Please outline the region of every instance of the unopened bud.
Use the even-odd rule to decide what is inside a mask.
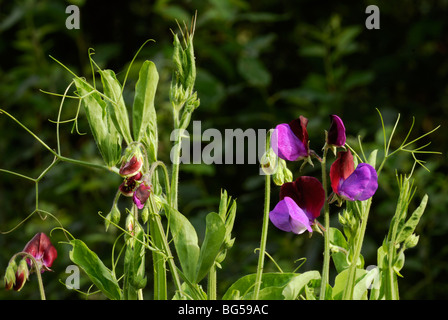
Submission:
[[[266,175],[271,175],[275,173],[277,169],[277,161],[278,157],[277,156],[272,149],[273,148],[269,148],[263,155],[260,160],[261,169],[265,174]]]
[[[12,260],[8,265],[8,266],[5,273],[4,279],[5,289],[8,290],[12,289],[16,281],[16,274],[17,266],[14,260]]]
[[[15,291],[20,291],[23,287],[29,276],[29,271],[26,259],[22,259],[20,262],[16,272],[16,281],[13,287]]]

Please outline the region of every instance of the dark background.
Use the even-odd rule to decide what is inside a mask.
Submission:
[[[320,153],[324,138],[323,131],[329,127],[328,114],[336,113],[344,120],[351,145],[357,147],[356,138],[361,134],[366,152],[383,147],[381,124],[376,108],[380,110],[388,127],[394,123],[398,114],[402,116],[392,148],[398,147],[416,117],[411,140],[441,124],[440,129],[419,144],[431,143],[429,150],[441,151],[442,155],[422,155],[430,174],[419,166],[414,173],[416,188],[414,208],[425,193],[429,193],[429,205],[416,231],[420,238],[418,246],[406,252],[406,263],[399,282],[401,299],[447,299],[448,247],[446,243],[448,198],[446,172],[448,92],[448,1],[285,1],[214,0],[198,1],[127,1],[120,5],[105,1],[0,1],[0,107],[14,116],[50,146],[56,148],[56,125],[48,120],[56,120],[61,98],[43,93],[39,90],[62,94],[71,81],[72,76],[52,59],[51,55],[82,77],[92,78],[87,49],[95,49],[94,59],[100,67],[114,70],[122,82],[130,62],[141,45],[148,39],[155,39],[143,48],[131,69],[125,91],[126,102],[131,105],[139,67],[145,59],[155,61],[160,77],[156,100],[160,141],[159,157],[168,163],[172,125],[168,93],[171,76],[172,31],[178,30],[175,20],[189,22],[196,10],[198,15],[194,42],[198,72],[196,88],[201,102],[192,119],[202,121],[202,129],[268,129],[303,115],[310,119],[308,129],[312,148]],[[237,279],[256,270],[257,254],[253,252],[259,245],[263,207],[264,187],[257,165],[198,165],[182,166],[180,180],[180,209],[197,226],[199,235],[205,213],[217,210],[220,190],[224,189],[239,202],[234,234],[236,241],[218,273],[218,297]],[[106,231],[98,211],[108,213],[120,179],[113,174],[61,162],[39,184],[39,206],[56,216],[74,236],[83,240],[107,263],[116,234]],[[387,162],[369,219],[363,253],[367,265],[376,264],[376,250],[386,235],[397,200],[396,172],[409,173],[414,163],[410,154],[399,154]],[[52,155],[8,117],[0,114],[0,168],[15,171],[35,178],[52,162]],[[307,260],[300,270],[321,269],[322,237],[316,233],[311,237],[283,233],[270,225],[267,250],[285,271],[292,271],[298,266],[292,262],[303,257]],[[0,172],[0,232],[11,230],[35,209],[35,188],[32,182]],[[48,232],[58,224],[49,216],[45,221],[34,215],[13,232],[0,235],[0,269],[4,270],[10,257],[38,231]],[[102,161],[81,111],[78,130],[86,135],[71,134],[72,123],[61,125],[61,143],[64,156],[87,161]],[[59,253],[52,272],[43,274],[48,299],[77,299],[79,295],[64,288],[69,246],[57,242],[65,240],[60,231],[54,231],[53,238]],[[7,299],[38,299],[37,281],[34,275],[21,293],[0,291],[0,297]],[[67,30],[65,7],[75,3],[81,10],[80,30]],[[366,6],[376,4],[380,10],[380,30],[368,30],[365,26]],[[61,118],[70,120],[76,113],[76,104],[68,100]],[[320,176],[319,166],[307,166],[302,174]],[[277,200],[278,187],[272,186],[272,206]],[[332,225],[337,226],[337,208],[332,208]],[[296,178],[300,163],[289,163]],[[274,272],[275,266],[268,261],[265,270]],[[88,290],[88,282],[82,282],[82,291]]]

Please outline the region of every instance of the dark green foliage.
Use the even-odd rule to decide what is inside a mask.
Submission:
[[[399,271],[405,278],[399,280],[401,299],[443,299],[448,297],[446,267],[448,257],[446,209],[448,205],[447,167],[448,71],[448,3],[444,1],[408,1],[380,2],[381,30],[368,30],[364,27],[366,2],[348,3],[300,1],[199,0],[187,1],[128,1],[118,9],[105,1],[77,1],[81,12],[81,30],[65,29],[65,2],[49,0],[45,1],[3,1],[0,5],[0,107],[18,118],[50,146],[56,149],[56,125],[48,120],[56,120],[60,99],[39,91],[63,93],[73,77],[48,56],[51,55],[91,82],[92,72],[88,57],[88,48],[95,48],[94,59],[101,69],[112,69],[121,84],[132,57],[146,40],[155,39],[143,48],[130,70],[122,96],[128,113],[132,115],[133,97],[141,66],[151,59],[157,66],[159,82],[154,102],[159,128],[158,158],[169,162],[172,121],[168,96],[172,73],[172,30],[177,30],[175,19],[188,23],[197,9],[198,19],[194,36],[196,63],[196,90],[201,103],[192,120],[202,120],[202,129],[269,128],[304,114],[309,119],[310,147],[319,150],[322,130],[328,127],[328,113],[336,113],[344,119],[350,144],[354,145],[359,134],[368,155],[375,145],[382,145],[381,125],[376,108],[381,110],[386,126],[392,127],[399,112],[403,117],[395,138],[398,144],[403,140],[413,116],[417,119],[413,135],[418,136],[441,124],[441,128],[431,138],[431,149],[443,152],[442,156],[423,156],[430,173],[419,167],[414,174],[416,194],[408,210],[413,213],[425,193],[429,195],[428,205],[417,227],[419,245],[406,251],[406,265]],[[226,258],[219,272],[218,299],[241,275],[255,273],[257,255],[253,251],[258,245],[263,209],[263,177],[258,175],[258,165],[196,165],[180,167],[179,209],[193,224],[204,221],[206,213],[214,211],[222,188],[239,201],[233,236],[238,244],[226,251]],[[110,252],[115,235],[104,232],[103,220],[97,212],[109,212],[120,179],[112,174],[62,163],[40,183],[39,194],[41,207],[55,214],[77,239],[83,239],[95,253]],[[397,155],[389,160],[382,173],[378,194],[372,206],[363,254],[366,265],[376,264],[376,250],[382,243],[394,213],[398,194],[394,168],[400,168],[404,174],[411,170],[413,162],[409,155]],[[0,167],[35,177],[52,162],[52,156],[6,116],[0,115]],[[308,259],[299,271],[321,269],[322,238],[315,234],[311,239],[282,233],[273,228],[269,234],[267,250],[287,273],[296,268],[289,262],[304,256]],[[0,231],[10,230],[35,209],[34,184],[0,172]],[[60,125],[62,154],[87,161],[102,161],[91,134],[85,111],[81,110],[77,128],[70,123]],[[42,220],[36,214],[15,232],[0,236],[0,267],[5,266],[11,254],[23,248],[25,240],[43,229],[53,229],[52,219]],[[64,289],[65,267],[71,263],[68,257],[69,246],[56,242],[65,240],[61,232],[53,231],[60,258],[54,263],[54,273],[43,274],[48,299],[66,299],[79,296]],[[19,294],[0,291],[0,298],[38,298],[37,281],[30,281]],[[77,111],[77,101],[69,101],[60,116],[64,120],[73,118]],[[206,224],[195,226],[199,235],[205,234]],[[135,129],[125,133],[130,138],[143,133]],[[276,272],[276,267],[267,261],[266,272]],[[337,210],[332,213],[332,225],[338,225]],[[110,266],[109,256],[102,256],[104,263]],[[96,85],[101,86],[100,76],[96,73]],[[317,174],[308,166],[304,173]]]

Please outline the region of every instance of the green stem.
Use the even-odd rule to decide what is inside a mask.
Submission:
[[[175,209],[177,210],[178,208],[178,188],[179,170],[179,166],[181,146],[182,137],[179,129],[175,129],[178,130],[178,134],[174,147],[174,152],[173,156],[171,185],[170,196],[170,206]]]
[[[170,249],[164,232],[162,223],[159,215],[155,215],[156,229],[157,227],[159,234],[160,232],[160,237],[162,244],[163,250],[165,251],[168,258],[168,261],[175,285],[176,289],[182,296],[183,292],[180,280],[174,260],[173,256]]]
[[[324,208],[324,222],[325,226],[324,235],[324,259],[323,264],[321,284],[320,295],[320,300],[325,300],[326,290],[329,280],[329,275],[330,253],[330,241],[329,236],[330,228],[329,209],[329,205],[327,191],[327,183],[326,162],[327,150],[325,147],[323,156],[321,162],[322,178],[322,182],[324,190],[325,197]]]
[[[216,300],[217,298],[217,276],[216,267],[217,266],[213,265],[210,270],[208,276],[208,286],[207,290],[208,294],[208,299],[211,300]]]
[[[153,258],[154,272],[154,300],[167,300],[166,275],[166,268],[165,259],[163,255],[153,250],[152,254]],[[157,223],[155,214],[152,214],[150,218],[151,219],[150,226],[151,233],[154,244],[157,248],[163,247],[163,243],[161,239],[160,231],[158,230]]]
[[[364,207],[361,202],[356,205],[361,204],[361,209],[358,209],[361,217],[361,224],[357,231],[356,238],[355,248],[353,256],[350,264],[348,278],[347,282],[346,287],[343,294],[343,300],[352,300],[354,291],[356,271],[357,267],[357,263],[359,259],[367,224],[371,202],[371,198],[366,202]]]
[[[264,266],[264,261],[266,246],[268,229],[269,223],[270,201],[270,188],[271,182],[270,175],[265,175],[265,191],[264,208],[264,212],[262,230],[258,263],[255,283],[255,287],[253,295],[253,300],[258,300],[261,286],[263,270]]]
[[[166,254],[172,275],[177,291],[183,296],[183,293],[180,280],[174,260],[163,227],[159,214],[154,214],[153,222],[155,222],[154,227],[157,233],[161,242],[162,248]],[[150,171],[150,176],[156,168],[160,166],[164,173],[165,186],[166,190],[168,204],[170,205],[173,203],[172,198],[173,194],[172,191],[172,187],[169,182],[169,178],[168,171],[164,163],[160,161],[157,161],[152,164]],[[166,212],[167,216],[170,212]]]
[[[25,257],[30,259],[31,260],[34,267],[35,272],[37,277],[40,295],[41,296],[41,300],[46,300],[45,292],[44,288],[41,274],[38,263],[37,262],[35,258],[30,254],[26,252],[22,251],[17,253],[11,257],[10,261],[14,260],[18,255],[25,256]]]

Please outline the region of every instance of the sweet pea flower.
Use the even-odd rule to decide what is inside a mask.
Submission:
[[[34,257],[38,265],[38,269],[42,273],[45,271],[51,271],[50,267],[51,267],[53,263],[57,256],[57,251],[46,234],[42,233],[37,233],[26,245],[22,251],[29,254]],[[30,259],[27,259],[28,265],[32,266]]]
[[[328,147],[342,147],[345,145],[346,139],[345,127],[340,117],[336,115],[330,115],[331,125],[327,135],[326,143]]]
[[[269,215],[271,222],[279,229],[286,232],[292,232],[296,234],[300,234],[306,231],[313,232],[311,227],[314,223],[314,220],[319,216],[325,200],[325,194],[321,183],[316,178],[308,176],[302,176],[292,182],[283,184],[280,191],[280,200]]]
[[[363,201],[372,197],[378,188],[378,179],[376,171],[371,165],[364,163],[359,164],[355,170],[354,165],[353,156],[349,150],[342,152],[338,152],[338,159],[331,165],[330,172],[330,176],[331,184],[334,194],[345,200],[354,201]]]
[[[143,181],[135,190],[133,194],[133,200],[136,205],[139,209],[143,209],[144,206],[146,202],[150,195],[151,187],[150,185],[145,182],[147,181]]]
[[[119,174],[123,177],[128,177],[136,175],[141,169],[143,165],[143,159],[142,157],[138,157],[134,155],[127,161],[123,161],[121,166],[119,170]]]
[[[137,185],[137,181],[141,179],[143,173],[139,172],[133,176],[128,177],[124,179],[124,180],[119,187],[119,189],[122,195],[129,197],[133,196],[134,191]]]
[[[271,146],[277,156],[285,160],[292,161],[296,161],[308,158],[310,154],[307,128],[308,119],[302,116],[299,117],[299,118],[290,122],[289,124],[285,123],[277,125],[271,137]]]

